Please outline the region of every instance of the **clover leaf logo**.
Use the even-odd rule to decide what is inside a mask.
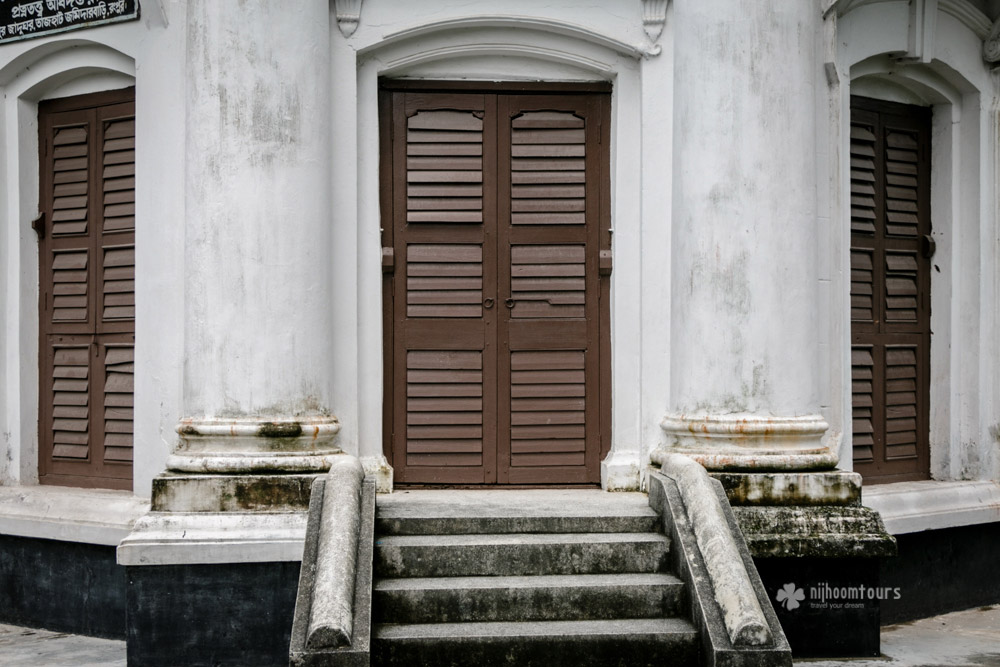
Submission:
[[[783,586],[782,590],[779,590],[776,596],[776,600],[784,606],[786,610],[793,610],[799,607],[799,603],[805,599],[804,591],[793,583],[788,583]]]

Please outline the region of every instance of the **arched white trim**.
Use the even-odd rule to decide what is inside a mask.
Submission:
[[[84,39],[67,39],[43,43],[15,57],[0,69],[0,87],[11,85],[16,78],[34,81],[29,86],[39,84],[52,75],[77,69],[90,68],[94,70],[106,69],[135,77],[135,63],[132,57],[106,45]],[[71,54],[73,63],[62,62]],[[14,86],[23,89],[28,86]]]
[[[638,57],[656,55],[660,53],[660,46],[644,44],[629,44],[594,31],[586,27],[567,22],[544,18],[519,15],[475,15],[422,24],[388,33],[382,40],[375,44],[361,49],[361,53],[383,48],[397,42],[412,39],[422,39],[430,36],[448,32],[457,33],[481,28],[498,29],[516,29],[519,34],[525,32],[539,32],[544,34],[565,36],[578,41],[590,43],[623,55]]]
[[[938,11],[953,16],[977,35],[982,40],[989,35],[993,22],[979,9],[968,0],[938,0]],[[824,12],[824,18],[834,13],[839,17],[843,17],[854,9],[868,5],[889,2],[908,2],[912,0],[834,0]]]
[[[332,75],[339,94],[334,100],[334,153],[338,158],[331,187],[338,217],[334,224],[334,283],[358,285],[356,291],[335,290],[335,312],[357,312],[357,326],[337,328],[334,345],[342,365],[338,368],[334,402],[344,425],[340,438],[346,449],[356,441],[360,455],[367,460],[382,456],[382,285],[380,259],[378,79],[383,76],[464,80],[612,81],[611,157],[613,253],[634,259],[641,256],[643,198],[660,196],[660,188],[642,187],[644,172],[669,178],[669,159],[664,167],[659,157],[670,153],[659,147],[647,154],[642,145],[644,87],[640,85],[640,69],[652,68],[666,81],[671,68],[667,57],[641,61],[647,50],[578,26],[541,18],[502,16],[476,16],[400,28],[386,27],[386,37],[355,50],[336,34],[344,48],[335,51]],[[606,486],[637,488],[643,452],[639,399],[636,390],[642,381],[639,357],[634,352],[641,344],[641,265],[636,260],[616,263],[612,281],[612,392],[631,398],[613,403],[611,462],[601,469]],[[671,127],[670,109],[665,109],[661,103],[647,105],[663,128]],[[352,39],[365,38],[361,28]],[[344,82],[354,80],[355,90]]]
[[[109,46],[82,39],[66,39],[44,42],[25,51],[0,68],[0,162],[0,268],[0,325],[6,333],[5,339],[3,372],[0,376],[0,430],[8,435],[10,464],[0,467],[0,484],[32,484],[37,481],[38,351],[38,242],[29,222],[37,216],[38,184],[37,102],[75,82],[74,95],[134,84],[136,67],[131,57]]]
[[[979,362],[994,315],[985,285],[996,270],[997,258],[982,249],[990,245],[988,231],[996,216],[995,207],[987,206],[996,172],[995,156],[982,148],[989,145],[992,113],[983,102],[992,96],[990,81],[977,50],[983,24],[964,0],[939,3],[939,11],[960,19],[963,28],[948,19],[948,26],[938,25],[936,54],[958,54],[955,64],[936,59],[924,64],[899,59],[899,51],[871,52],[877,46],[864,26],[855,22],[840,35],[842,65],[851,75],[841,100],[840,156],[849,155],[849,95],[858,93],[877,98],[929,106],[933,108],[931,202],[932,233],[938,245],[932,262],[931,287],[931,385],[930,418],[931,476],[937,480],[989,477],[989,438],[984,438],[982,404],[967,397],[978,397],[994,378],[995,354],[985,354],[992,364]],[[843,276],[849,263],[849,232],[843,232],[836,260]],[[841,221],[847,219],[849,188],[844,186],[838,194]],[[845,431],[850,432],[850,386],[841,395],[846,408]],[[849,159],[842,157],[840,183],[849,184]],[[840,331],[844,354],[849,355],[849,325]],[[835,289],[846,294],[850,288],[842,281]],[[843,356],[845,374],[850,376],[850,361]],[[841,462],[850,461],[850,449],[845,447]],[[974,60],[969,54],[970,45],[977,46]]]

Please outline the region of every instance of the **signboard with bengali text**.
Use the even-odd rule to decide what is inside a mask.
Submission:
[[[139,18],[139,0],[0,0],[0,44],[77,29],[94,27],[110,23],[133,20]]]

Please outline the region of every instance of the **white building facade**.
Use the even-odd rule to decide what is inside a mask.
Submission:
[[[138,19],[0,43],[0,534],[112,549],[148,510],[155,478],[322,472],[326,456],[341,450],[359,457],[385,493],[400,485],[400,469],[439,450],[411,448],[401,438],[389,401],[403,371],[391,334],[402,331],[387,301],[405,274],[398,239],[387,244],[385,231],[406,201],[386,196],[392,175],[389,89],[411,94],[604,95],[607,110],[589,145],[599,174],[587,189],[602,196],[584,205],[595,239],[584,260],[599,303],[579,319],[601,323],[588,341],[586,443],[539,460],[580,467],[572,481],[613,491],[643,489],[652,452],[672,448],[692,455],[712,471],[853,470],[856,460],[913,458],[913,467],[860,467],[867,500],[895,535],[1000,522],[1000,89],[994,72],[1000,4],[991,0],[599,0],[594,3],[302,0],[299,3],[144,0]],[[59,459],[46,428],[45,260],[33,225],[45,197],[45,153],[38,145],[46,101],[134,88],[134,409],[130,464],[120,460],[118,481],[46,477]],[[862,107],[929,118],[928,135],[915,156],[913,246],[877,244],[868,256],[852,235],[866,209],[879,216],[910,196],[863,189],[912,186],[865,177]],[[295,562],[301,552],[302,517],[280,525],[249,519],[201,526],[207,537],[196,545],[171,537],[167,519],[140,519],[148,534],[118,552],[123,565]],[[876,301],[908,268],[886,263],[907,253],[927,262],[912,295],[928,332],[913,346],[918,399],[895,403],[887,357],[874,357],[872,376],[856,354],[869,346],[910,350],[909,338],[858,339],[867,265]],[[448,465],[484,467],[472,483],[494,485],[512,477],[510,408],[493,415],[501,441],[479,432],[443,449],[482,458],[445,461],[439,478],[402,475],[403,481],[470,483],[448,475]],[[485,330],[515,295],[480,282]],[[485,370],[483,397],[511,395]],[[873,137],[873,161],[904,162]],[[173,503],[193,503],[204,491],[178,487]],[[866,380],[876,412],[863,412]]]

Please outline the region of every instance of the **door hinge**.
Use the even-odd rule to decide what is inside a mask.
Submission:
[[[382,272],[385,274],[390,274],[394,272],[394,251],[393,247],[382,247],[381,254],[381,258]]]
[[[31,223],[31,227],[36,233],[39,239],[40,240],[45,238],[45,213],[40,213]]]

